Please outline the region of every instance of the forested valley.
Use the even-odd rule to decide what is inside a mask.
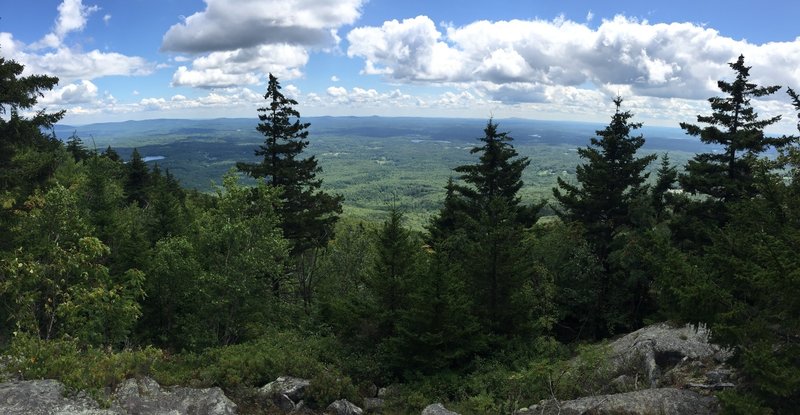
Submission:
[[[91,151],[78,135],[61,142],[50,131],[65,113],[35,110],[37,100],[59,80],[45,75],[22,76],[22,64],[0,58],[0,339],[4,377],[59,379],[72,391],[85,390],[100,401],[126,378],[150,376],[163,385],[220,386],[238,405],[240,413],[282,413],[275,402],[261,398],[257,389],[283,375],[310,380],[304,399],[308,410],[321,411],[340,398],[361,405],[380,388],[390,387],[381,411],[385,413],[415,413],[436,401],[460,413],[509,413],[545,399],[571,399],[597,392],[596,371],[602,366],[604,342],[654,323],[699,324],[710,329],[712,341],[731,350],[730,364],[738,374],[737,385],[715,393],[725,414],[791,414],[800,404],[800,152],[797,136],[773,136],[763,131],[779,119],[759,117],[750,100],[785,92],[800,113],[800,97],[791,89],[753,84],[743,56],[738,58],[706,113],[680,126],[686,133],[723,150],[698,153],[683,166],[640,150],[647,138],[636,132],[641,126],[619,96],[609,122],[579,153],[575,181],[559,179],[549,199],[524,204],[520,196],[523,171],[535,167],[515,150],[512,136],[491,118],[476,136],[472,163],[455,167],[437,213],[421,230],[406,226],[402,209],[393,207],[383,222],[342,215],[342,196],[325,191],[317,159],[302,152],[313,138],[295,107],[299,103],[282,95],[279,80],[270,75],[264,103],[252,125],[265,137],[254,162],[242,161],[209,194],[183,188],[170,171],[145,163],[137,150],[124,161],[112,147]]]

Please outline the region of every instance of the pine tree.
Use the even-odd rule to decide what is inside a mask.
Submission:
[[[708,125],[703,127],[694,124],[684,123],[679,124],[688,134],[699,137],[703,143],[721,145],[724,151],[718,153],[710,152],[696,155],[686,166],[686,173],[681,175],[679,179],[683,189],[693,194],[707,195],[713,201],[730,202],[750,197],[758,193],[754,186],[753,173],[754,163],[759,155],[771,147],[780,149],[792,142],[790,137],[769,137],[764,134],[764,129],[780,120],[780,116],[760,119],[751,104],[751,99],[767,96],[776,92],[781,86],[759,86],[749,81],[749,72],[751,68],[744,65],[744,57],[740,55],[736,62],[728,63],[736,74],[734,82],[718,81],[718,87],[727,96],[723,97],[713,97],[709,99],[712,111],[711,115],[697,115],[697,122]]]
[[[147,192],[150,181],[150,177],[149,169],[136,148],[134,148],[129,163],[127,163],[127,176],[124,185],[124,189],[128,203],[135,203],[140,207],[145,207],[147,204]]]
[[[570,184],[559,177],[557,181],[558,187],[553,189],[554,196],[561,206],[557,213],[564,221],[581,223],[585,227],[587,239],[591,242],[597,255],[603,262],[607,258],[615,231],[631,224],[630,209],[636,199],[647,192],[647,187],[643,184],[649,175],[643,171],[657,157],[653,155],[637,158],[635,153],[646,142],[642,136],[631,136],[631,132],[641,127],[641,123],[633,123],[629,121],[633,115],[627,111],[620,111],[622,98],[618,97],[613,100],[616,107],[615,112],[609,125],[605,129],[596,131],[598,138],[592,138],[589,147],[577,149],[579,156],[588,162],[577,167],[576,176],[579,185]]]
[[[255,152],[255,156],[262,156],[263,160],[258,163],[237,163],[237,169],[255,178],[263,178],[268,185],[282,188],[281,206],[277,209],[282,218],[282,227],[285,237],[292,242],[292,254],[303,253],[311,248],[324,246],[333,233],[333,227],[341,210],[341,196],[333,196],[320,190],[322,180],[317,178],[317,174],[322,172],[315,157],[301,158],[301,152],[310,144],[307,139],[309,123],[300,123],[300,113],[293,108],[298,102],[285,97],[280,91],[281,87],[276,77],[270,74],[267,91],[264,97],[268,102],[267,106],[258,109],[260,122],[256,129],[266,137],[265,142]]]

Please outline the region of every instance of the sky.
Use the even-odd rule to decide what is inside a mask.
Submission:
[[[26,65],[25,74],[47,74],[59,77],[59,85],[39,100],[49,110],[67,109],[64,123],[76,125],[99,122],[162,118],[256,117],[256,110],[263,102],[269,72],[278,77],[284,94],[299,101],[298,110],[305,116],[419,116],[535,119],[606,122],[613,112],[613,96],[623,96],[623,107],[647,125],[676,127],[710,111],[707,98],[719,95],[717,80],[731,80],[733,73],[728,64],[742,54],[756,84],[800,87],[800,2],[789,0],[668,1],[497,0],[0,0],[0,56]],[[796,133],[796,118],[784,90],[754,103],[761,116],[784,115],[775,132]]]

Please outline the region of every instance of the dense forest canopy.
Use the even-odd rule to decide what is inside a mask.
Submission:
[[[27,377],[56,376],[76,387],[100,389],[127,376],[151,373],[165,382],[219,385],[229,389],[261,385],[281,374],[312,377],[311,406],[323,407],[336,397],[355,397],[363,385],[405,384],[408,400],[396,403],[399,413],[419,407],[422,399],[446,399],[471,412],[509,411],[557,393],[546,381],[556,362],[580,342],[599,341],[661,320],[709,325],[714,340],[733,349],[733,362],[744,380],[738,388],[719,393],[727,413],[792,413],[800,402],[800,183],[800,153],[797,136],[773,137],[763,131],[779,118],[760,118],[750,100],[779,92],[780,87],[755,85],[742,56],[730,64],[732,80],[719,80],[720,96],[709,99],[710,113],[680,126],[688,133],[724,150],[698,154],[680,170],[664,155],[653,179],[646,172],[657,156],[639,154],[647,137],[634,134],[640,125],[618,96],[609,122],[579,153],[575,182],[559,179],[551,200],[522,203],[523,172],[532,166],[515,151],[512,134],[490,118],[471,152],[475,161],[454,168],[438,212],[421,232],[404,227],[404,212],[394,206],[382,224],[341,216],[341,197],[321,190],[322,169],[302,152],[312,138],[293,100],[282,95],[279,80],[271,75],[256,128],[266,139],[254,152],[262,161],[239,163],[210,194],[185,190],[171,172],[145,163],[137,150],[125,161],[110,146],[101,152],[87,148],[76,133],[63,143],[48,132],[64,113],[31,112],[42,92],[53,88],[58,80],[45,75],[22,76],[22,64],[0,58],[0,283],[0,344],[13,359],[9,367]],[[558,217],[538,220],[546,204]],[[242,185],[240,172],[255,179],[255,186]],[[789,88],[789,95],[800,112],[800,98]],[[511,394],[521,377],[530,383]]]

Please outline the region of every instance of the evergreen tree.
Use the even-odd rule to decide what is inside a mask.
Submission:
[[[125,201],[120,178],[124,167],[121,163],[114,162],[106,158],[95,155],[85,160],[86,172],[86,178],[78,189],[80,200],[92,225],[96,228],[98,237],[107,245],[114,247],[114,239],[116,231],[115,221],[120,209]]]
[[[770,95],[778,90],[780,86],[759,86],[749,81],[749,67],[744,65],[744,57],[740,55],[736,62],[728,63],[736,74],[734,82],[718,81],[718,87],[727,96],[723,97],[713,97],[709,99],[712,111],[711,115],[697,115],[697,122],[707,125],[703,127],[687,123],[680,124],[687,134],[699,137],[703,143],[721,145],[724,151],[698,154],[686,165],[686,173],[679,178],[682,188],[688,192],[708,196],[712,201],[729,202],[753,196],[756,192],[753,181],[754,163],[758,156],[771,147],[781,149],[790,143],[791,139],[787,137],[769,137],[764,134],[764,129],[780,120],[780,116],[760,119],[751,104],[751,99]]]
[[[391,351],[388,362],[396,373],[405,373],[406,379],[418,373],[437,374],[447,370],[460,368],[485,348],[485,337],[481,336],[480,325],[472,313],[472,302],[462,277],[464,271],[441,253],[429,253],[423,269],[413,274],[408,288],[407,305],[398,314],[396,335],[389,339],[387,348]]]
[[[657,174],[656,182],[652,189],[652,199],[651,203],[657,219],[662,218],[666,213],[667,208],[670,204],[671,200],[670,190],[673,190],[678,176],[676,167],[671,165],[668,154],[664,153],[661,159],[661,164]]]
[[[140,207],[145,207],[147,204],[147,191],[150,181],[150,173],[148,167],[135,147],[130,160],[127,164],[127,175],[124,186],[124,189],[128,203],[135,203]]]
[[[72,135],[68,139],[66,143],[66,148],[67,152],[71,154],[76,163],[86,159],[90,156],[91,152],[86,148],[83,142],[75,130]]]
[[[626,234],[625,230],[636,229],[641,202],[648,194],[648,188],[644,183],[648,176],[643,170],[657,157],[653,155],[637,158],[636,153],[646,140],[640,135],[631,137],[631,132],[641,127],[640,123],[629,122],[633,115],[627,111],[621,111],[622,98],[618,97],[613,100],[616,108],[610,124],[604,129],[596,131],[599,138],[592,138],[589,146],[578,150],[579,155],[588,162],[577,167],[576,174],[579,185],[569,184],[561,178],[557,179],[558,187],[553,189],[554,196],[561,206],[557,213],[565,222],[575,222],[583,227],[585,237],[603,269],[597,277],[600,281],[583,281],[595,286],[593,304],[585,322],[588,335],[598,338],[606,336],[619,329],[627,329],[641,321],[638,304],[643,303],[641,293],[646,292],[647,282],[643,280],[635,265],[625,261],[626,257],[618,254],[613,256],[615,238],[620,237],[621,249],[630,250],[632,237],[636,237],[635,233]]]
[[[468,275],[468,290],[473,296],[474,312],[488,332],[498,335],[511,335],[521,327],[513,302],[513,296],[523,285],[530,272],[522,265],[523,258],[522,249],[523,229],[534,222],[541,205],[523,206],[517,193],[523,187],[522,172],[530,164],[527,158],[519,157],[511,142],[512,138],[506,132],[498,132],[496,123],[490,120],[484,130],[485,136],[480,138],[482,145],[472,149],[472,154],[480,154],[477,164],[457,166],[454,170],[462,175],[458,178],[465,184],[448,183],[448,192],[442,212],[431,224],[431,240],[435,249],[445,249],[443,253],[461,265]],[[462,242],[452,244],[454,238]]]
[[[636,199],[647,192],[647,187],[643,184],[649,175],[643,171],[657,157],[653,155],[637,158],[635,153],[646,142],[642,136],[631,136],[631,132],[641,127],[641,123],[633,123],[629,121],[633,115],[627,111],[620,111],[622,98],[618,97],[613,100],[616,108],[610,124],[604,129],[596,131],[599,138],[592,138],[590,146],[578,149],[579,156],[588,162],[577,167],[576,176],[579,185],[570,184],[559,177],[557,181],[558,187],[553,189],[554,196],[561,206],[557,213],[564,221],[581,223],[585,228],[587,237],[601,261],[606,262],[614,233],[620,229],[631,224],[630,209]]]
[[[298,102],[285,97],[280,91],[281,87],[276,77],[270,74],[265,98],[268,102],[267,106],[258,109],[260,122],[256,129],[266,137],[265,142],[255,151],[255,155],[263,157],[260,163],[237,163],[237,169],[255,178],[263,178],[268,185],[282,188],[281,204],[277,209],[282,218],[282,227],[285,237],[292,242],[292,253],[296,254],[304,252],[311,248],[324,246],[332,234],[334,225],[341,210],[341,196],[333,196],[320,190],[322,180],[317,178],[317,174],[322,172],[315,157],[301,158],[301,153],[309,144],[307,139],[309,123],[300,123],[300,113],[293,108]]]
[[[187,213],[184,203],[185,193],[168,169],[163,175],[157,163],[155,164],[150,174],[148,193],[148,211],[150,234],[151,245],[160,239],[169,236],[177,236],[184,233],[187,223]]]
[[[116,162],[120,162],[123,160],[122,159],[116,151],[109,145],[106,150],[102,153],[102,156]]]
[[[27,177],[20,177],[19,162],[14,160],[15,156],[22,151],[28,149],[53,149],[47,145],[49,141],[56,141],[44,135],[42,131],[50,128],[63,117],[65,112],[47,113],[43,110],[38,111],[30,119],[20,115],[20,110],[29,110],[36,105],[38,98],[43,96],[44,91],[51,90],[58,82],[58,78],[44,75],[33,75],[25,77],[20,77],[25,67],[15,61],[0,57],[0,115],[9,115],[0,119],[0,192],[8,190],[18,183],[31,179]]]
[[[464,200],[457,193],[457,187],[452,177],[450,177],[445,187],[446,193],[442,208],[440,210],[439,214],[433,217],[428,226],[429,237],[428,240],[429,245],[434,245],[442,242],[452,235],[464,224],[465,220],[464,216],[466,209]]]
[[[40,110],[30,117],[20,116],[20,111],[31,110],[45,91],[51,90],[58,82],[57,78],[44,75],[21,76],[24,66],[14,61],[0,57],[0,127],[0,208],[0,228],[0,235],[10,235],[11,223],[14,219],[11,207],[15,207],[24,202],[35,190],[49,179],[62,158],[61,143],[53,137],[46,135],[42,132],[50,128],[63,117],[64,111],[50,113]],[[11,237],[2,237],[0,241],[0,249],[9,248]]]
[[[382,228],[377,237],[377,257],[370,285],[376,299],[376,308],[378,324],[378,339],[384,339],[394,335],[399,312],[406,307],[407,290],[409,289],[409,279],[413,271],[415,256],[414,242],[408,232],[402,225],[403,214],[395,208],[391,208],[389,217],[384,223]]]
[[[481,153],[477,164],[457,166],[454,170],[461,174],[460,179],[470,186],[456,185],[455,190],[468,200],[468,204],[472,210],[467,213],[474,217],[497,198],[501,199],[507,207],[513,211],[514,221],[525,227],[532,225],[536,220],[536,215],[541,206],[526,207],[521,205],[518,191],[523,187],[522,172],[530,163],[527,157],[519,157],[511,142],[513,138],[509,136],[507,132],[498,132],[496,123],[490,120],[484,130],[485,136],[480,139],[484,145],[472,149],[471,154]]]
[[[731,348],[735,352],[731,362],[741,376],[740,387],[721,393],[720,397],[725,413],[794,414],[800,401],[800,341],[797,334],[800,330],[800,259],[796,252],[800,239],[800,156],[795,137],[765,140],[781,150],[777,160],[755,159],[756,150],[744,151],[743,162],[733,164],[736,175],[720,181],[719,192],[711,202],[699,205],[705,207],[711,205],[725,210],[721,220],[707,224],[703,249],[683,254],[682,263],[691,262],[690,270],[666,280],[663,285],[664,309],[683,320],[704,322],[710,326],[716,341]],[[788,182],[784,171],[776,172],[770,168],[789,163]],[[800,100],[791,88],[789,94],[796,109],[800,112]],[[747,134],[757,138],[764,138],[757,126]],[[736,66],[746,74],[746,69],[737,62]],[[727,184],[732,186],[730,191],[722,192]]]

